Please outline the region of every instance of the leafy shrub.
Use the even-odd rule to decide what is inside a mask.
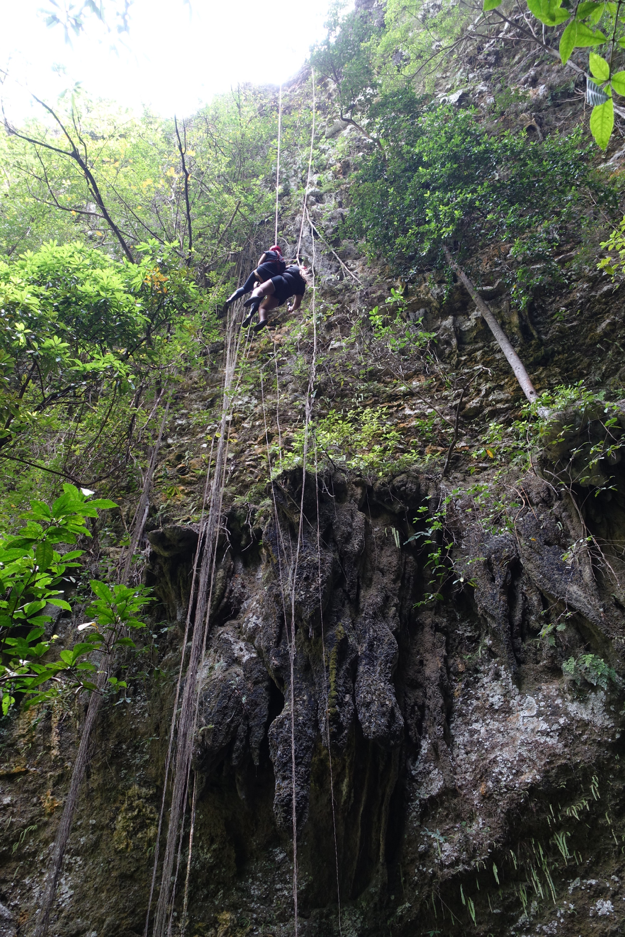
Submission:
[[[383,148],[370,151],[362,160],[351,190],[353,206],[345,226],[348,234],[365,239],[372,251],[381,253],[396,269],[409,270],[435,263],[442,242],[457,239],[467,249],[495,240],[513,245],[526,266],[529,257],[546,258],[579,213],[574,211],[583,195],[583,186],[590,186],[598,202],[614,199],[608,187],[595,178],[588,162],[589,147],[583,147],[579,133],[530,143],[524,135],[507,132],[496,136],[480,125],[478,112],[472,109],[458,110],[450,106],[424,106],[416,96],[404,91],[400,100],[389,96],[378,105],[382,112],[378,121]]]
[[[24,514],[25,526],[14,535],[0,538],[0,715],[6,715],[18,696],[25,696],[30,704],[57,694],[67,688],[94,689],[89,677],[97,667],[86,659],[94,650],[133,645],[131,639],[121,634],[121,627],[144,627],[134,616],[150,600],[144,588],[134,589],[121,585],[111,587],[94,580],[90,586],[97,597],[88,610],[96,620],[81,626],[79,630],[91,629],[88,636],[71,647],[61,650],[57,659],[51,659],[57,635],[45,637],[46,627],[52,620],[48,605],[71,612],[71,606],[63,597],[62,583],[79,564],[83,550],[58,551],[55,547],[75,544],[78,537],[91,536],[86,524],[86,518],[97,518],[101,510],[116,506],[108,499],[91,499],[73,485],[66,484],[62,495],[50,506],[43,501],[33,500],[29,511]],[[110,683],[119,684],[114,677]]]
[[[576,659],[571,657],[562,664],[562,672],[569,677],[580,687],[589,684],[607,691],[610,682],[620,687],[622,682],[614,670],[601,658],[592,654],[584,654]]]

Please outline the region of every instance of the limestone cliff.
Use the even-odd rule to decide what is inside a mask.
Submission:
[[[348,175],[366,143],[354,127],[338,122],[322,97],[328,123],[317,145],[327,167],[309,192],[308,209],[324,240],[305,227],[302,251],[315,262],[317,331],[279,311],[271,334],[243,341],[230,426],[229,463],[194,751],[196,814],[189,882],[189,936],[293,935],[292,798],[298,823],[299,931],[302,937],[458,934],[621,934],[624,920],[625,795],[622,771],[625,485],[618,445],[584,472],[588,443],[604,445],[606,416],[596,402],[555,416],[532,448],[529,472],[509,462],[509,450],[489,444],[489,423],[508,429],[520,415],[521,393],[466,291],[437,272],[399,282],[338,232],[349,203]],[[150,666],[140,657],[129,663],[127,699],[104,707],[50,933],[60,937],[138,937],[144,930],[174,695],[198,536],[197,510],[204,484],[202,457],[218,430],[221,372],[207,386],[189,366],[172,409],[147,526],[145,580],[156,593]],[[32,935],[52,838],[65,792],[85,703],[78,701],[16,716],[3,730],[0,764],[0,937]],[[481,255],[482,290],[541,390],[585,379],[589,388],[617,391],[622,384],[623,297],[576,245],[559,261],[573,285],[543,292],[525,311],[516,310],[499,286],[508,247]],[[520,59],[513,79],[532,96],[532,112],[511,104],[505,120],[525,133],[548,133],[551,121],[576,119],[575,102],[559,103],[563,71],[534,55]],[[393,288],[403,292],[402,321],[433,333],[428,345],[391,347],[373,334],[368,314]],[[317,347],[313,420],[343,414],[342,436],[323,435],[302,471],[301,430],[314,341]],[[496,56],[489,52],[467,67],[465,98],[478,105],[494,91]],[[284,241],[294,250],[302,218],[296,211],[282,218]],[[175,924],[181,921],[187,846],[182,850]],[[622,439],[625,411],[616,404],[609,441]],[[376,424],[378,455],[371,454],[360,418]],[[286,106],[297,107],[300,82],[286,92]],[[291,777],[291,745],[298,769]]]

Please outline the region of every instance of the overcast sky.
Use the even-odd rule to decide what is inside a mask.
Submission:
[[[103,28],[94,22],[68,46],[60,27],[48,28],[39,11],[51,5],[45,0],[0,0],[0,67],[9,69],[10,79],[4,83],[3,96],[7,116],[16,123],[32,112],[25,88],[53,102],[61,91],[80,81],[92,95],[108,98],[138,110],[144,104],[163,116],[190,114],[201,104],[238,83],[279,84],[297,72],[306,59],[310,45],[324,35],[323,26],[331,0],[313,0],[286,8],[278,3],[261,4],[256,0],[192,0],[190,5],[181,0],[133,0],[129,33],[122,36],[115,52]]]

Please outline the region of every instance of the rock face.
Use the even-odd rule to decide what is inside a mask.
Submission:
[[[318,300],[334,313],[319,321],[315,418],[376,406],[407,469],[364,472],[331,454],[319,476],[291,468],[267,484],[267,398],[276,405],[273,439],[293,439],[299,429],[310,355],[305,332],[292,339],[288,315],[275,314],[277,351],[261,387],[258,375],[268,360],[266,346],[250,343],[243,386],[233,404],[227,504],[218,550],[194,744],[195,815],[191,857],[187,825],[181,849],[173,932],[192,937],[291,937],[294,933],[293,823],[297,831],[297,891],[300,937],[430,937],[434,935],[622,935],[625,903],[625,786],[621,770],[625,576],[625,476],[620,463],[625,419],[607,420],[601,402],[552,414],[528,475],[514,469],[498,480],[485,438],[490,421],[499,420],[502,434],[519,415],[519,390],[464,289],[434,275],[399,284],[365,258],[359,246],[339,239],[347,177],[359,160],[353,126],[330,119],[320,148],[328,170],[310,193],[310,216],[338,249],[317,254]],[[55,937],[140,937],[144,932],[163,798],[166,823],[169,789],[163,787],[199,528],[190,506],[201,504],[207,440],[218,424],[221,387],[203,370],[182,379],[175,405],[185,408],[167,438],[163,477],[176,473],[179,513],[152,515],[146,580],[160,600],[151,615],[152,643],[126,661],[127,694],[105,703],[58,893],[51,934]],[[31,937],[75,750],[84,700],[14,715],[0,729],[0,937]],[[515,310],[501,285],[506,254],[483,257],[484,294],[542,390],[567,380],[622,394],[621,337],[625,312],[597,271],[575,267],[576,287],[539,295],[526,310]],[[433,332],[435,354],[396,352],[373,340],[367,310],[386,303],[392,286],[404,290],[404,326]],[[538,134],[548,126],[510,107],[507,117]],[[541,90],[551,65],[543,63],[520,83]],[[461,427],[449,474],[443,470],[455,419]],[[296,246],[301,218],[290,217],[282,239]],[[480,107],[489,87],[469,92]],[[302,170],[285,162],[297,188]],[[312,254],[311,234],[304,232],[303,251]],[[330,150],[342,136],[340,163]],[[604,355],[595,353],[599,339],[610,344]],[[186,892],[189,920],[180,928]]]
[[[193,935],[293,934],[293,816],[296,820],[299,933],[307,937],[447,934],[620,933],[624,789],[619,764],[622,749],[619,677],[623,614],[608,568],[588,547],[594,524],[535,473],[522,478],[494,525],[491,499],[480,502],[470,485],[453,489],[423,473],[404,473],[375,484],[338,470],[314,476],[296,468],[275,479],[250,531],[233,506],[220,540],[194,748],[196,807],[188,890],[189,929]],[[161,602],[154,619],[171,622],[161,654],[161,681],[131,683],[132,707],[107,706],[64,871],[54,925],[56,935],[139,936],[144,928],[173,700],[198,532],[180,525],[151,533],[150,580]],[[20,715],[7,746],[1,781],[7,831],[18,817],[22,825],[2,843],[0,935],[32,934],[62,790],[75,743],[75,726],[54,710],[41,718]],[[625,528],[619,479],[610,499],[612,532]],[[585,670],[561,669],[568,659],[584,661]],[[21,879],[18,863],[26,861],[34,872]],[[180,862],[189,860],[186,835]]]
[[[585,834],[589,821],[617,830],[621,784],[616,778],[621,719],[610,682],[565,680],[561,660],[591,646],[615,662],[614,640],[622,633],[622,613],[590,569],[588,557],[567,558],[566,550],[579,531],[567,505],[536,475],[523,480],[510,533],[488,531],[465,494],[456,496],[446,511],[454,583],[437,604],[423,602],[432,582],[419,536],[409,541],[419,510],[437,494],[426,476],[401,475],[385,486],[371,486],[338,472],[318,480],[308,475],[302,498],[302,470],[292,470],[273,484],[272,505],[251,544],[241,551],[232,535],[222,553],[218,573],[227,583],[214,610],[195,742],[195,763],[202,790],[197,815],[199,851],[230,839],[232,868],[213,876],[200,855],[194,853],[191,904],[199,920],[214,920],[218,908],[259,934],[293,932],[289,892],[293,812],[297,821],[300,933],[314,935],[340,933],[336,895],[341,898],[342,927],[355,934],[429,934],[445,912],[445,933],[461,932],[479,916],[492,934],[512,933],[515,924],[553,917],[544,900],[547,894],[561,910],[586,868],[599,862],[613,897],[619,850],[602,839],[599,856]],[[175,608],[162,551],[154,559],[152,575],[164,602]],[[557,645],[537,637],[565,620]]]

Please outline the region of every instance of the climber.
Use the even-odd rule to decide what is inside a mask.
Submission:
[[[293,297],[293,301],[287,308],[287,312],[293,312],[299,309],[306,287],[308,279],[308,271],[304,266],[293,265],[286,267],[283,273],[272,277],[255,288],[250,299],[243,304],[250,309],[242,324],[243,328],[248,326],[257,310],[259,311],[259,321],[253,329],[259,331],[268,325],[267,313],[283,304],[288,299]]]
[[[226,301],[226,307],[230,304],[252,290],[256,283],[264,283],[272,277],[282,274],[286,268],[286,264],[282,258],[282,252],[279,245],[274,245],[267,251],[263,252],[259,260],[257,268],[250,274],[243,286],[234,291]]]

